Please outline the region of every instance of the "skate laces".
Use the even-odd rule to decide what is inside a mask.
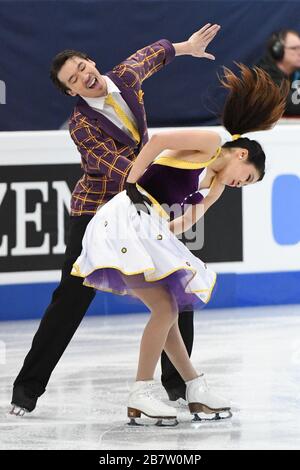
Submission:
[[[139,396],[140,395],[145,395],[150,399],[153,401],[157,402],[160,400],[154,396],[154,393],[159,390],[159,384],[154,382],[150,382],[146,384],[145,385],[141,390],[138,391]]]
[[[148,384],[147,383],[147,387],[145,391],[147,396],[148,397],[152,400],[157,400],[153,394],[159,389],[159,384],[153,382]]]

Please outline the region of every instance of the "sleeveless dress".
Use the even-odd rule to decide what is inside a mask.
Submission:
[[[135,207],[128,197],[125,191],[120,192],[98,210],[87,226],[82,243],[82,251],[73,266],[71,274],[84,278],[83,284],[96,289],[122,295],[134,295],[134,288],[150,288],[156,285],[162,285],[167,288],[176,301],[179,308],[193,304],[205,304],[209,301],[216,279],[216,274],[190,252],[187,247],[169,230],[169,221],[183,214],[186,204],[197,204],[203,201],[205,190],[199,190],[199,186],[206,173],[206,167],[216,159],[220,151],[219,148],[217,154],[207,162],[203,163],[188,162],[167,156],[159,156],[148,168],[139,180],[136,187],[151,200],[150,215],[142,212],[138,215]]]

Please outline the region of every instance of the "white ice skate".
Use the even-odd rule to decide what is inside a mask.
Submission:
[[[218,420],[232,417],[231,408],[229,401],[211,392],[207,384],[203,373],[202,375],[190,381],[186,382],[186,400],[187,400],[190,412],[195,415],[193,421],[214,420]],[[215,416],[211,418],[201,418],[198,414],[199,413],[211,414]]]
[[[134,383],[131,389],[128,400],[128,416],[130,419],[129,425],[139,425],[135,420],[136,418],[140,418],[142,414],[150,418],[158,419],[155,425],[162,426],[174,426],[178,424],[177,419],[177,413],[176,409],[165,404],[153,396],[153,389],[155,385],[155,381],[151,380],[152,381],[138,381]]]

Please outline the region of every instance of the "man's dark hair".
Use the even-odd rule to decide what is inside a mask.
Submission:
[[[87,54],[79,51],[73,50],[69,50],[67,49],[57,54],[52,61],[50,72],[50,77],[55,86],[61,91],[65,94],[69,96],[70,95],[66,92],[70,89],[66,85],[59,80],[57,75],[67,60],[73,57],[78,57],[87,60],[91,59]]]

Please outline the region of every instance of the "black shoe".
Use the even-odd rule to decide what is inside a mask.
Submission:
[[[13,390],[13,394],[11,403],[13,406],[17,406],[24,409],[29,412],[33,411],[36,406],[37,401],[38,397],[36,397],[30,396],[30,393],[25,388],[23,385],[17,385]]]
[[[170,401],[175,401],[179,399],[179,398],[186,399],[186,387],[184,386],[178,386],[178,387],[170,389],[166,389],[168,396]]]

